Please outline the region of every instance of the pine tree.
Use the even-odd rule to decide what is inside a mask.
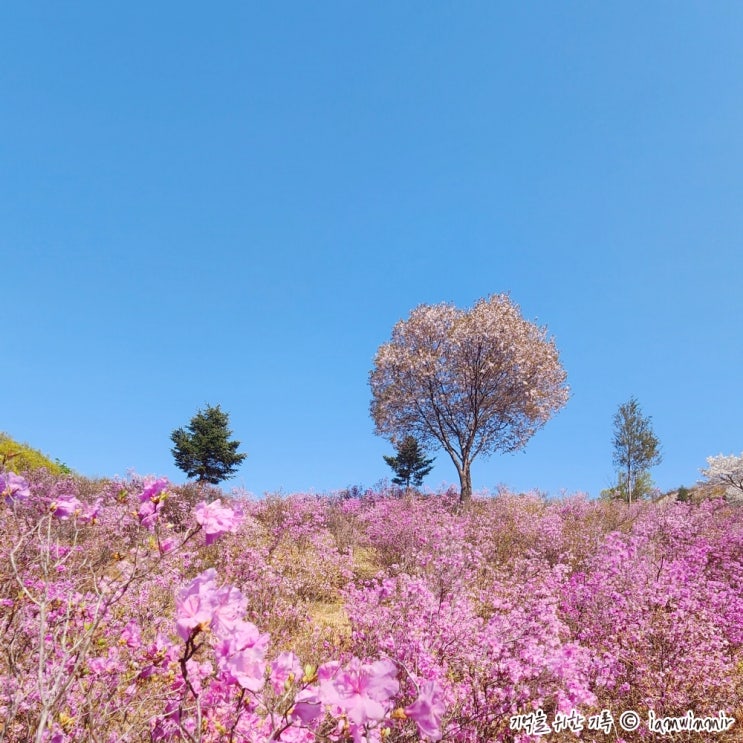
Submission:
[[[620,406],[614,417],[614,432],[613,441],[614,449],[613,462],[619,469],[619,491],[626,494],[627,500],[631,504],[633,495],[640,495],[642,476],[646,474],[649,467],[659,464],[662,459],[659,441],[653,432],[651,425],[651,418],[643,416],[636,398],[632,396],[629,401]]]
[[[396,447],[398,453],[395,457],[383,455],[384,459],[397,475],[393,479],[393,483],[409,488],[411,484],[417,488],[421,485],[424,477],[432,471],[434,458],[428,459],[424,458],[423,454],[415,437],[407,435]]]
[[[198,481],[216,484],[233,476],[237,468],[247,455],[236,453],[241,442],[229,440],[232,432],[228,427],[229,415],[217,407],[207,406],[205,410],[199,410],[187,427],[174,430],[171,435],[174,446],[172,450],[176,465],[189,477],[198,477]]]

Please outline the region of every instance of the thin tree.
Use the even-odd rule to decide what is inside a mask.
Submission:
[[[434,458],[426,459],[417,441],[414,436],[406,436],[396,445],[397,455],[391,456],[383,455],[385,462],[392,468],[396,475],[391,482],[409,489],[411,485],[419,488],[425,476],[429,474],[433,467]]]
[[[565,405],[570,392],[554,341],[547,338],[547,330],[524,319],[508,295],[500,294],[479,301],[467,312],[449,304],[421,305],[412,311],[409,318],[396,324],[390,341],[378,349],[370,376],[372,400],[370,409],[377,433],[395,440],[409,434],[425,445],[441,445],[452,459],[460,479],[460,503],[467,504],[472,496],[471,463],[480,454],[515,451],[524,447],[531,436],[556,412]]]
[[[633,495],[637,494],[637,487],[642,475],[646,474],[649,468],[658,464],[662,461],[659,441],[652,430],[651,417],[643,415],[637,400],[634,396],[620,406],[613,420],[614,427],[613,444],[614,448],[613,463],[619,470],[619,489],[626,491],[628,503],[632,502]]]
[[[236,453],[241,442],[230,439],[232,432],[228,426],[230,416],[218,406],[208,406],[203,410],[199,410],[185,429],[181,427],[172,432],[171,439],[175,446],[171,449],[176,465],[189,477],[197,477],[199,482],[217,484],[223,480],[231,478],[247,455],[243,453]]]

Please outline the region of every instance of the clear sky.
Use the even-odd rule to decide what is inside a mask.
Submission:
[[[159,474],[183,481],[171,457],[169,435],[206,404],[221,404],[248,458],[229,485],[255,492],[327,491],[355,484],[370,486],[391,473],[381,457],[394,449],[373,433],[368,376],[376,349],[417,304],[448,301],[465,308],[491,293],[509,292],[527,318],[548,326],[557,343],[573,394],[567,406],[517,454],[474,461],[473,487],[598,492],[612,483],[612,416],[634,394],[662,443],[664,461],[651,472],[660,489],[695,483],[707,456],[743,450],[743,291],[743,4],[736,2],[220,2],[25,2],[0,4],[0,261],[3,356],[0,368],[0,429],[89,475]],[[426,485],[459,482],[449,458],[441,451]]]

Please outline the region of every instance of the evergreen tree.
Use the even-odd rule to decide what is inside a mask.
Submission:
[[[422,483],[423,479],[433,468],[432,464],[435,458],[425,459],[416,439],[412,436],[406,436],[396,447],[398,453],[395,457],[383,455],[384,459],[397,475],[393,479],[393,483],[404,486],[408,488],[412,485],[418,488]]]
[[[643,416],[636,398],[632,396],[629,401],[620,406],[614,417],[614,431],[613,442],[614,448],[613,463],[619,470],[619,489],[631,504],[633,496],[643,495],[640,491],[644,488],[644,482],[650,479],[646,477],[649,467],[659,464],[662,459],[659,441],[653,432],[651,425],[651,418]],[[643,488],[637,487],[643,484]]]
[[[689,489],[682,485],[678,488],[676,496],[676,500],[680,502],[685,502],[692,503],[692,493]]]
[[[233,476],[237,468],[247,455],[237,453],[240,442],[229,439],[233,432],[228,428],[229,415],[217,407],[207,406],[205,410],[199,410],[187,427],[174,430],[170,436],[174,446],[171,450],[177,466],[189,477],[197,477],[199,482],[216,484]]]

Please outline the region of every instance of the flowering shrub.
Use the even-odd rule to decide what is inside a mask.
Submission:
[[[193,569],[213,558],[214,542],[224,535],[236,535],[245,524],[257,537],[261,525],[255,515],[247,519],[234,506],[202,502],[193,509],[192,527],[183,533],[163,520],[163,504],[171,495],[167,480],[149,478],[109,483],[92,502],[79,499],[79,482],[72,478],[57,481],[41,473],[31,481],[11,473],[2,473],[2,559],[10,568],[0,576],[0,598],[5,644],[0,670],[0,741],[133,740],[248,740],[252,741],[377,740],[418,721],[430,740],[439,739],[441,715],[437,686],[428,687],[410,703],[409,716],[394,702],[399,688],[397,665],[390,658],[363,660],[349,655],[317,666],[302,664],[294,651],[271,652],[271,637],[247,619],[250,596],[233,585],[220,585],[213,566],[186,580]],[[269,545],[255,548],[250,556],[264,558],[265,569],[285,539],[314,538],[301,515],[309,510],[303,500],[291,513],[294,527],[262,535]],[[272,570],[252,574],[269,583]]]
[[[372,493],[353,500],[300,495],[254,501],[185,490],[155,477],[95,482],[38,472],[24,476],[0,471],[0,624],[4,633],[0,666],[0,742],[137,741],[303,741],[531,741],[545,738],[509,729],[510,717],[540,708],[550,716],[575,709],[588,716],[604,709],[673,716],[727,713],[739,721],[714,741],[739,741],[743,698],[743,511],[719,501],[669,505],[598,503],[579,497],[550,502],[536,494],[476,498],[468,511],[459,511],[455,493],[399,498]],[[587,740],[646,741],[648,731],[614,732]],[[570,731],[550,735],[550,740],[574,740]],[[689,732],[676,740],[706,740]]]

